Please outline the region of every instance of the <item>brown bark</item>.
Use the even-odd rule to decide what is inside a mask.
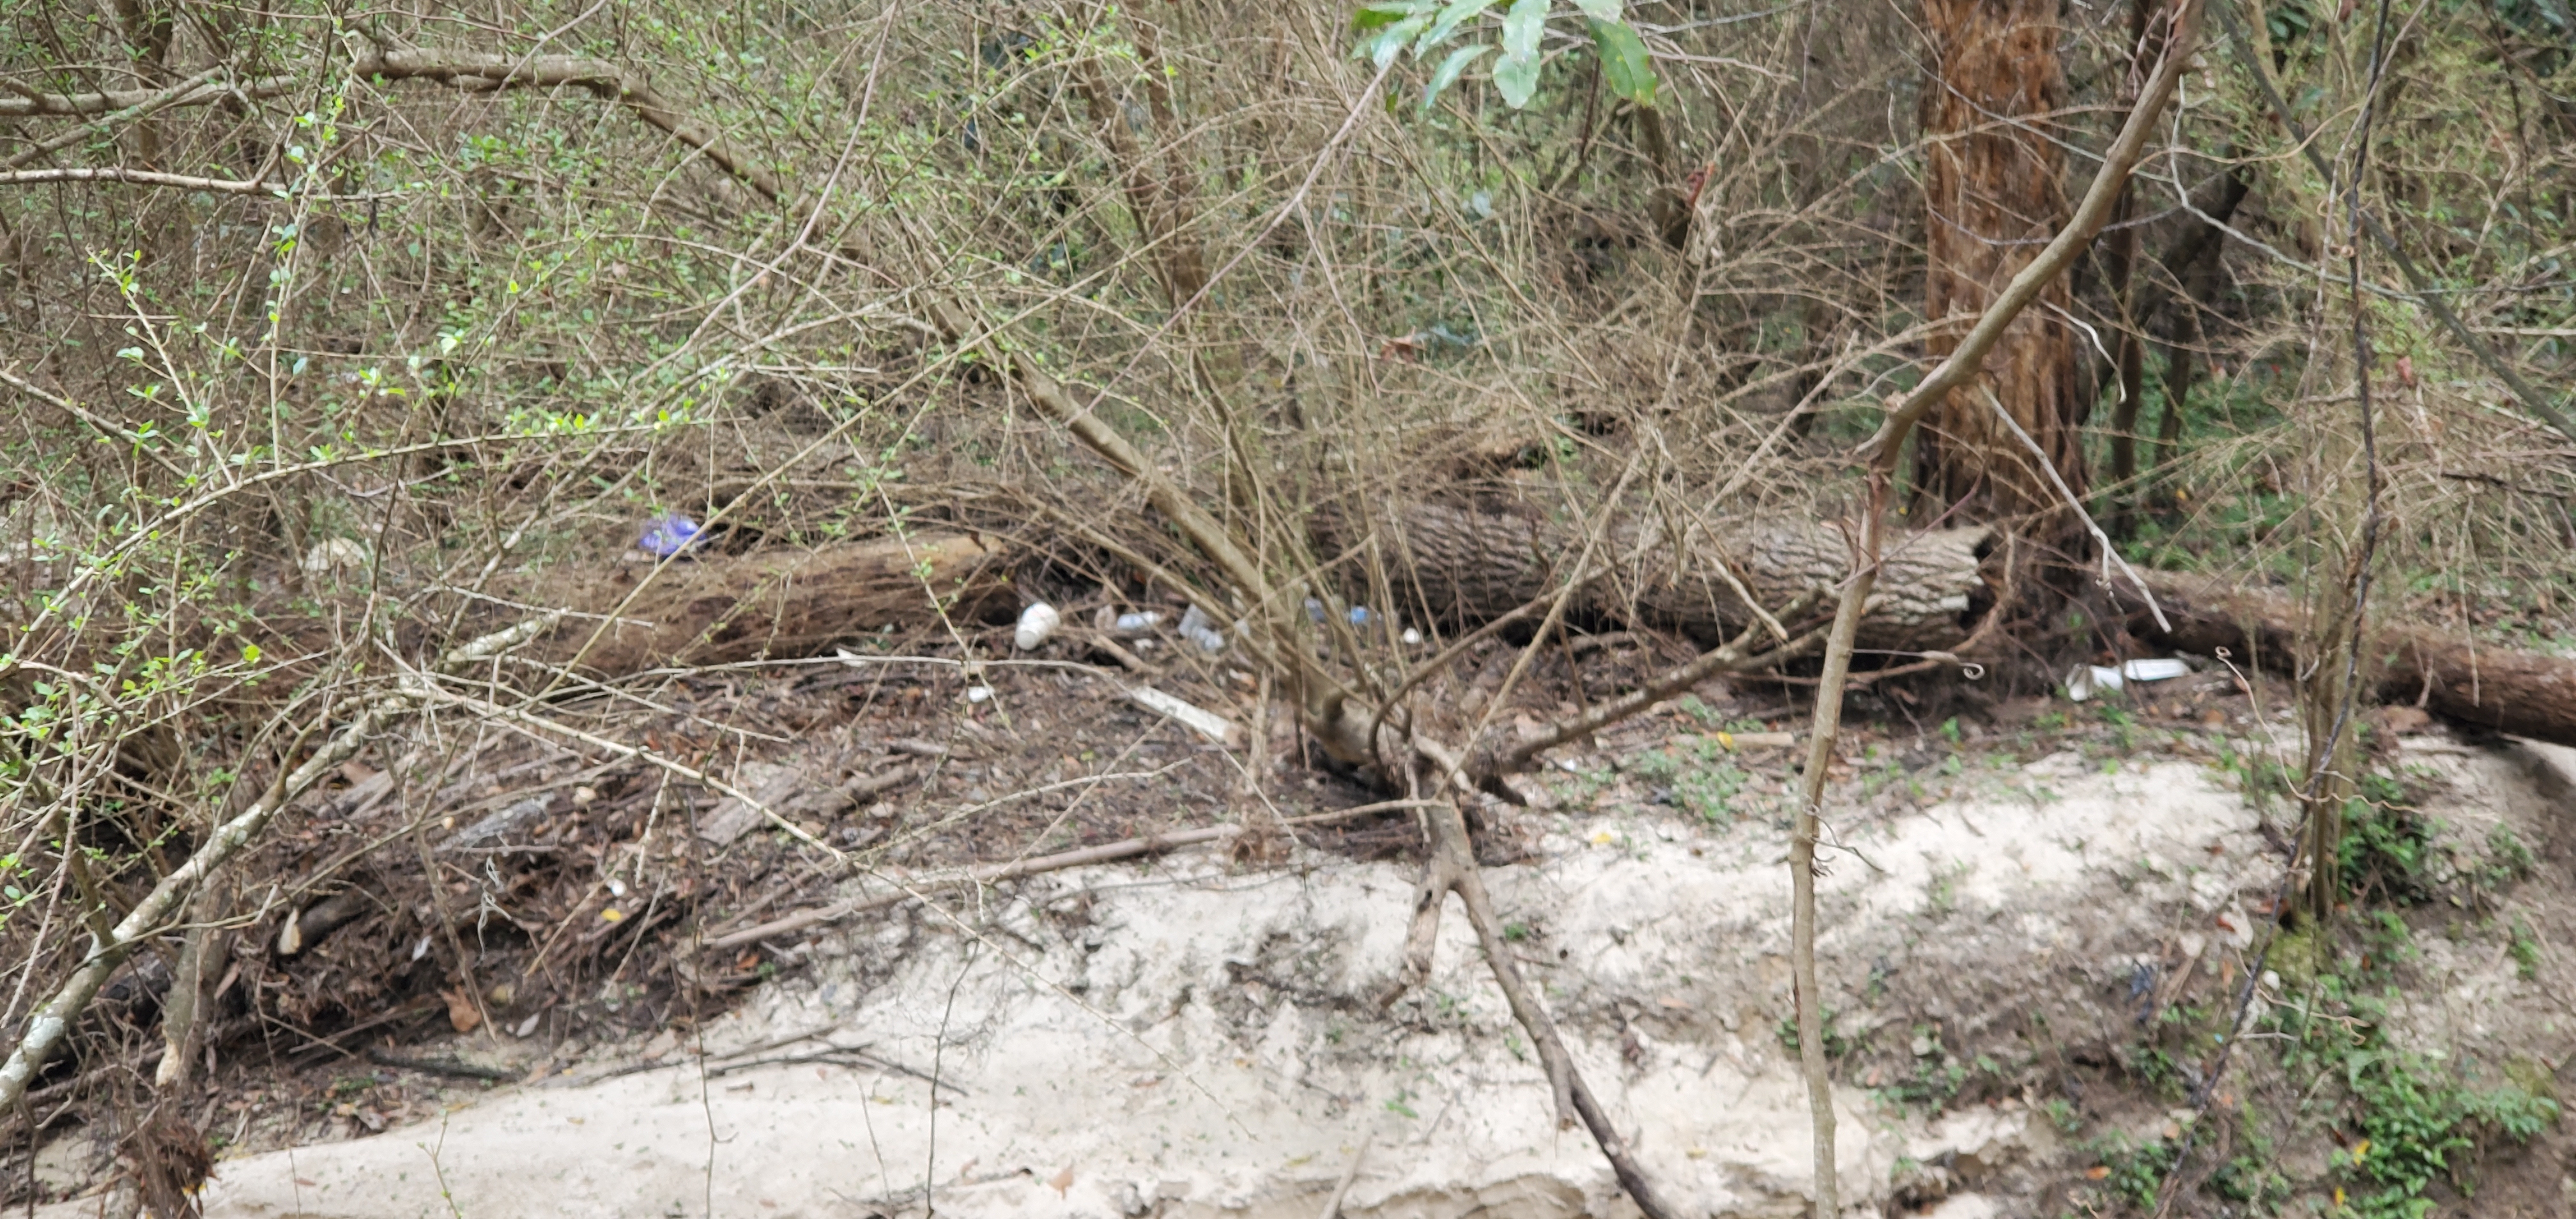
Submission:
[[[501,594],[529,604],[625,618],[623,625],[571,618],[533,652],[555,664],[569,661],[599,629],[579,667],[592,674],[623,674],[663,665],[813,656],[886,626],[933,624],[932,588],[956,621],[980,621],[1017,605],[1008,579],[1009,552],[990,540],[958,532],[846,545],[675,563],[627,602],[648,567],[549,571],[504,582]],[[1622,556],[1643,535],[1656,560],[1625,565],[1578,594],[1583,610],[1602,618],[1716,637],[1755,622],[1717,572],[1721,560],[1775,614],[1841,578],[1850,556],[1838,530],[1802,521],[1755,521],[1663,546],[1639,528],[1614,529]],[[2373,628],[2363,687],[2385,702],[2423,705],[2448,718],[2554,743],[2576,745],[2576,660],[2477,645],[2432,628],[2391,624]],[[1399,513],[1389,582],[1420,601],[1404,610],[1464,622],[1489,620],[1546,594],[1561,577],[1554,560],[1579,550],[1570,531],[1525,517],[1418,504]],[[1894,538],[1857,640],[1864,649],[1931,650],[1955,646],[1967,635],[1969,598],[1984,584],[1983,529],[1959,529]],[[2273,590],[2240,590],[2207,576],[2144,571],[2174,630],[2163,634],[2125,580],[2114,587],[2134,634],[2156,643],[2201,655],[2228,648],[2239,664],[2289,672],[2302,617],[2293,598]],[[526,612],[502,606],[494,620]]]
[[[2166,263],[2181,292],[2171,303],[2170,341],[2166,347],[2166,379],[2163,410],[2157,434],[2155,465],[2162,469],[2172,461],[2179,444],[2188,394],[2198,375],[2201,354],[2206,344],[2200,313],[2217,293],[2220,262],[2224,248],[2222,235],[2216,226],[2203,220],[2167,254]],[[2248,193],[2249,185],[2243,173],[2230,173],[2218,201],[2208,209],[2213,219],[2226,224]]]
[[[1802,520],[1743,521],[1675,529],[1658,518],[1614,525],[1605,553],[1614,556],[1611,570],[1579,592],[1570,610],[1583,618],[1641,624],[1683,632],[1706,644],[1721,641],[1761,621],[1735,589],[1739,583],[1763,611],[1777,615],[1802,598],[1838,585],[1850,568],[1853,540],[1833,526]],[[1402,507],[1383,525],[1402,570],[1388,574],[1406,613],[1443,621],[1483,622],[1546,595],[1571,574],[1563,568],[1583,551],[1580,530],[1534,517],[1418,503]],[[1880,578],[1880,597],[1860,625],[1861,647],[1909,651],[1946,649],[1965,639],[1984,588],[1980,554],[1992,532],[1982,526],[1914,534],[1892,549]],[[1320,528],[1319,553],[1339,553],[1352,541],[1350,527],[1327,521]]]
[[[1926,318],[1964,322],[1987,313],[2005,284],[2038,255],[2064,216],[2059,192],[2064,157],[2052,141],[2066,90],[2056,46],[2061,32],[2054,0],[1925,0],[1924,13],[1937,69],[1925,96],[1927,240]],[[1964,502],[1964,520],[2022,522],[2032,537],[2075,558],[2087,550],[2082,531],[2041,469],[1987,409],[1977,388],[1962,386],[1939,401],[1917,443],[1918,493],[1940,507]],[[2066,320],[2069,297],[2063,278],[2052,278],[2039,292],[2039,308],[2020,311],[1976,370],[2079,495],[2087,485],[2080,439],[2074,337]],[[1957,348],[1955,329],[1929,339],[1926,351],[1937,361]]]
[[[941,532],[740,556],[712,555],[655,568],[642,562],[560,567],[501,578],[492,591],[503,600],[482,612],[494,625],[551,608],[574,614],[525,654],[595,676],[622,675],[656,667],[820,656],[884,627],[934,625],[942,611],[959,624],[996,620],[1019,607],[1008,576],[1014,556],[994,540],[967,533]],[[1731,573],[1765,612],[1780,616],[1829,592],[1849,567],[1850,544],[1836,527],[1777,519],[1686,531],[1677,542],[1656,521],[1613,527],[1615,568],[1578,591],[1570,611],[1586,620],[1658,627],[1717,643],[1762,623],[1725,578]],[[1527,516],[1411,504],[1394,515],[1391,581],[1405,616],[1465,624],[1488,621],[1552,593],[1564,575],[1557,564],[1582,550],[1579,531]],[[1892,547],[1871,612],[1861,625],[1861,646],[1912,651],[1954,647],[1967,635],[1984,587],[1981,553],[1990,531],[1964,527],[1912,535]],[[1322,549],[1341,541],[1341,529],[1318,526]]]
[[[956,622],[979,622],[985,611],[1008,603],[1009,575],[1001,547],[970,533],[928,533],[905,539],[880,539],[800,550],[782,549],[738,557],[716,556],[654,568],[642,563],[590,568],[557,568],[504,579],[496,592],[519,605],[578,613],[528,650],[533,657],[595,675],[621,675],[663,666],[816,656],[887,626],[937,623],[943,612]],[[525,617],[528,610],[505,604],[488,611],[494,622]]]
[[[2389,622],[2381,612],[2363,652],[2362,688],[2386,703],[2418,704],[2445,717],[2551,743],[2576,746],[2576,661],[2541,653],[2482,647],[2457,635],[2422,626]],[[2148,571],[2145,575],[2174,629],[2159,633],[2132,590],[2122,589],[2132,632],[2183,651],[2210,654],[2225,648],[2239,664],[2287,672],[2295,668],[2303,614],[2292,596],[2268,589],[2240,590],[2208,577]]]

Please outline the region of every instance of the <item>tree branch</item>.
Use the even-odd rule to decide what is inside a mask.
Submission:
[[[117,167],[24,169],[0,173],[0,187],[62,182],[112,182],[218,193],[271,196],[282,194],[290,188],[285,182],[252,179],[230,180]]]
[[[1815,862],[1822,805],[1837,745],[1845,688],[1859,623],[1881,564],[1890,485],[1906,437],[1934,405],[1981,373],[1982,362],[2006,329],[2052,279],[2063,273],[2111,214],[2192,53],[2203,0],[2181,0],[2162,58],[2070,220],[2035,258],[2015,275],[1954,351],[1908,394],[1892,401],[1888,418],[1858,453],[1866,462],[1869,493],[1864,511],[1862,550],[1841,595],[1820,676],[1802,799],[1794,822],[1789,864],[1793,886],[1792,971],[1801,1061],[1807,1081],[1814,1132],[1814,1213],[1818,1219],[1838,1219],[1834,1115],[1815,953],[1816,923]]]
[[[378,48],[369,50],[350,65],[354,73],[389,80],[430,80],[481,93],[512,89],[572,87],[616,103],[689,148],[775,205],[793,202],[784,181],[712,125],[691,116],[623,68],[607,61],[573,56],[522,56],[425,48]],[[0,99],[0,118],[97,115],[143,108],[161,109],[208,104],[234,95],[269,96],[289,92],[301,79],[300,75],[277,75],[240,87],[212,80],[177,90],[115,91],[81,94],[30,94]]]
[[[210,875],[253,843],[276,816],[357,752],[387,721],[417,705],[427,691],[423,683],[407,682],[395,691],[370,700],[305,763],[281,774],[247,810],[215,828],[185,863],[171,871],[113,927],[95,935],[90,953],[29,1022],[25,1035],[0,1066],[0,1113],[15,1108],[32,1080],[67,1038],[74,1023],[114,971],[141,942],[164,931],[164,924]],[[468,642],[444,658],[447,664],[467,664],[495,656],[532,636],[542,625],[524,624]]]
[[[280,74],[242,85],[210,80],[172,90],[139,90],[68,94],[47,94],[30,90],[14,90],[18,96],[0,98],[0,119],[59,116],[72,117],[112,114],[119,111],[205,105],[239,94],[250,97],[277,96],[293,90],[300,78]]]
[[[5,161],[0,161],[0,170],[14,170],[78,142],[94,132],[103,132],[114,124],[144,117],[175,104],[183,97],[223,72],[227,65],[216,64],[136,104],[108,114],[93,122],[77,125],[15,154]]]
[[[2527,414],[2570,438],[2576,438],[2576,421],[2545,399],[2540,392],[2482,341],[2433,289],[2426,276],[2378,216],[2367,209],[2356,209],[2363,227],[2396,264],[2411,290],[2411,300],[2436,318],[2473,357],[2507,385]],[[2334,182],[2335,176],[2307,129],[2294,117],[2270,75],[2263,70],[2235,13],[2223,1],[2218,9],[2221,23],[2227,28],[2235,56],[2255,80],[2268,106],[2323,181]]]
[[[0,1067],[0,1112],[14,1108],[30,1082],[67,1038],[72,1026],[110,976],[140,942],[162,931],[162,924],[211,872],[238,854],[260,835],[275,815],[354,754],[387,718],[410,703],[407,696],[397,694],[369,703],[331,740],[298,768],[281,775],[251,807],[214,830],[188,861],[164,877],[127,915],[105,934],[94,937],[90,954],[29,1022],[25,1036]]]
[[[1518,772],[1542,751],[1590,734],[1631,717],[1720,673],[1740,672],[1773,664],[1801,653],[1826,636],[1824,627],[1809,631],[1770,651],[1756,654],[1747,648],[1763,626],[1758,622],[1727,643],[1662,674],[1635,691],[1548,726],[1540,735],[1522,741],[1489,760],[1471,766],[1471,776],[1480,782],[1484,777]],[[1782,616],[1793,619],[1805,614],[1822,596],[1813,593],[1790,606]]]

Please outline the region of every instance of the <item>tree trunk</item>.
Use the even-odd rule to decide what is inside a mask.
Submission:
[[[2140,228],[2128,223],[2135,218],[2137,189],[2134,183],[2123,184],[2108,252],[2109,263],[2108,284],[2119,327],[2114,340],[2114,371],[2119,393],[2109,430],[2110,478],[2119,504],[2104,523],[2114,537],[2126,537],[2133,531],[2136,490],[2130,484],[2137,472],[2137,428],[2140,413],[2144,371],[2141,296],[2135,289],[2135,269],[2141,242]],[[2132,60],[2118,93],[2123,109],[2134,106],[2139,88],[2162,46],[2149,42],[2151,0],[2132,0]]]
[[[2200,315],[2207,300],[2216,296],[2225,238],[2216,226],[2203,220],[2169,252],[2164,262],[2180,287],[2180,295],[2171,301],[2170,341],[2166,346],[2166,379],[2163,410],[2158,431],[2154,465],[2160,469],[2169,466],[2177,453],[2189,391],[2196,378],[2206,342]],[[2219,223],[2227,223],[2248,193],[2249,183],[2241,171],[2228,174],[2219,199],[2206,210]]]
[[[2033,259],[2062,219],[2057,111],[2064,103],[2065,86],[2056,47],[2061,32],[2054,0],[1925,0],[1925,19],[1937,70],[1922,105],[1927,151],[1926,318],[1962,322],[1980,315],[2014,274]],[[2042,547],[2079,562],[2090,550],[2081,527],[2030,451],[2006,429],[1983,398],[1990,389],[2079,496],[2086,490],[2068,290],[2060,278],[2006,330],[1975,383],[1961,388],[1936,407],[1917,443],[1917,491],[1935,512],[1959,505],[1961,519],[2015,524]],[[1927,355],[1937,361],[1956,348],[1956,327],[1927,341]]]

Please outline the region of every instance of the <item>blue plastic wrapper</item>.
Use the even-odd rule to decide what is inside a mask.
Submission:
[[[1375,619],[1374,612],[1365,606],[1353,606],[1346,611],[1346,621],[1354,627],[1369,627]],[[1303,604],[1312,621],[1320,624],[1326,621],[1326,612],[1321,602],[1313,598],[1307,598]]]
[[[685,515],[671,513],[654,518],[637,542],[639,548],[659,558],[671,558],[700,541],[701,527]]]

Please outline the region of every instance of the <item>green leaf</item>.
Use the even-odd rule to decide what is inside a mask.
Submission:
[[[1371,61],[1373,66],[1383,70],[1431,21],[1431,14],[1423,13],[1405,18],[1385,28],[1372,38],[1363,43],[1359,52]]]
[[[1516,0],[1503,22],[1502,49],[1507,60],[1527,62],[1534,83],[1540,38],[1549,6],[1549,0]]]
[[[1523,108],[1534,95],[1538,81],[1539,58],[1533,54],[1523,59],[1505,58],[1498,63],[1492,74],[1493,83],[1508,105],[1515,109]]]
[[[1616,23],[1622,20],[1622,0],[1574,0],[1576,7],[1588,17],[1596,20]]]
[[[1359,8],[1355,13],[1353,24],[1356,31],[1364,32],[1380,29],[1414,15],[1430,11],[1437,6],[1434,0],[1376,0]]]
[[[1443,9],[1430,29],[1415,46],[1414,53],[1417,59],[1426,51],[1443,43],[1453,36],[1460,25],[1477,17],[1494,4],[1497,0],[1454,0]]]
[[[1476,59],[1493,48],[1481,45],[1459,48],[1443,60],[1427,85],[1423,96],[1422,107],[1426,112],[1431,108],[1439,94],[1455,82]]]
[[[1647,50],[1634,29],[1624,23],[1594,19],[1589,24],[1601,62],[1604,80],[1614,93],[1642,108],[1654,108],[1657,82]]]

